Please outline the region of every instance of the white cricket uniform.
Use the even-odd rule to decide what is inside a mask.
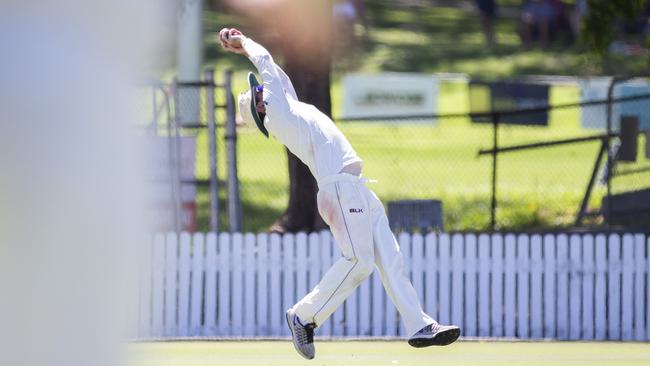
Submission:
[[[332,120],[313,106],[299,101],[290,80],[264,47],[250,39],[245,39],[243,46],[261,76],[264,89],[263,98],[266,107],[265,128],[308,166],[318,183],[319,189],[317,200],[319,212],[329,226],[343,255],[326,273],[316,287],[293,307],[302,322],[321,324],[336,310],[361,282],[371,274],[376,265],[385,289],[401,315],[409,336],[435,321],[423,311],[413,287],[404,271],[403,260],[397,241],[390,229],[383,205],[374,193],[364,185],[367,180],[358,176],[341,172],[344,167],[354,163],[363,164],[361,160]]]

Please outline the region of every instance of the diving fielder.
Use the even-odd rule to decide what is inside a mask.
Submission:
[[[287,323],[292,333],[294,345],[299,354],[308,359],[314,358],[313,333],[373,271],[376,266],[386,291],[399,312],[410,337],[408,343],[414,347],[451,344],[460,336],[460,329],[456,326],[442,326],[423,311],[413,287],[404,271],[403,260],[398,244],[390,229],[383,205],[374,193],[364,184],[367,180],[361,177],[363,162],[331,119],[313,106],[299,101],[290,80],[265,48],[235,29],[223,28],[219,35],[222,47],[229,51],[247,56],[257,69],[262,79],[261,85],[251,72],[248,78],[250,89],[239,96],[239,112],[244,122],[254,122],[267,137],[270,133],[308,166],[318,183],[319,191],[317,197],[318,210],[330,228],[342,252],[342,257],[330,268],[312,291],[286,312]]]

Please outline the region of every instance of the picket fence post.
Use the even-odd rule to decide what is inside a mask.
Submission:
[[[490,238],[488,234],[480,234],[478,238],[478,287],[478,337],[489,337],[491,333],[490,310],[491,304],[490,305],[491,297],[490,293],[491,273],[490,261],[491,255]]]
[[[531,286],[530,291],[530,337],[533,339],[540,339],[544,337],[543,310],[543,289],[542,284],[544,263],[543,250],[543,241],[542,236],[538,234],[534,234],[530,240],[530,280]]]
[[[491,262],[492,266],[491,297],[491,324],[492,328],[491,333],[491,337],[503,337],[504,335],[503,321],[504,317],[503,296],[503,282],[504,278],[503,255],[503,238],[501,234],[493,234],[491,238],[492,259]]]

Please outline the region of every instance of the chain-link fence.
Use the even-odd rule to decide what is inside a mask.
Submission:
[[[385,203],[415,200],[414,210],[425,200],[434,200],[442,202],[443,230],[546,230],[580,226],[602,227],[601,202],[607,194],[607,151],[613,152],[619,143],[618,124],[625,114],[636,114],[641,119],[637,136],[637,160],[628,162],[617,159],[609,179],[612,194],[639,191],[650,187],[649,162],[645,152],[646,136],[643,132],[650,127],[645,120],[644,110],[650,109],[650,93],[642,88],[634,95],[614,93],[608,110],[607,93],[600,97],[592,97],[587,87],[575,82],[549,83],[511,81],[498,83],[468,83],[450,82],[441,84],[439,100],[440,114],[430,117],[344,121],[337,119],[337,124],[365,162],[364,175],[379,182],[370,186]],[[242,128],[239,132],[240,172],[244,209],[244,227],[250,230],[265,230],[286,206],[288,180],[285,154],[281,145],[272,139],[266,140],[253,129]],[[546,90],[546,101],[541,104],[529,104],[522,109],[507,101],[535,85]],[[470,101],[482,88],[492,88],[490,92],[503,95],[493,99],[491,108],[481,110],[481,102]],[[607,138],[607,113],[612,115],[611,139]],[[465,109],[473,113],[446,113]]]
[[[228,229],[234,231],[241,231],[241,208],[235,149],[235,106],[231,91],[231,72],[227,71],[216,80],[213,70],[206,70],[202,80],[192,81],[174,81],[170,83],[159,83],[141,88],[141,117],[144,129],[153,149],[149,166],[153,168],[148,200],[151,204],[154,227],[159,230],[215,231]]]
[[[642,132],[650,127],[645,125],[644,114],[650,100],[650,89],[645,85],[639,85],[634,95],[624,95],[609,93],[607,97],[594,100],[588,97],[589,87],[583,85],[581,89],[582,99],[581,103],[565,103],[506,111],[490,114],[494,139],[492,149],[481,151],[483,155],[492,154],[494,187],[492,206],[494,210],[490,227],[508,229],[553,229],[586,226],[610,227],[611,223],[628,226],[643,226],[639,219],[631,217],[621,220],[614,219],[603,222],[602,214],[607,210],[602,203],[604,197],[615,197],[624,192],[638,198],[645,197],[644,189],[650,188],[650,181],[644,173],[650,165],[638,147],[646,140]],[[617,208],[622,213],[642,213],[650,207],[623,207],[619,204]],[[632,149],[634,157],[625,156],[620,152]],[[547,122],[538,126],[530,126],[543,121]],[[632,122],[634,131],[630,131],[630,123],[625,122]],[[624,173],[619,168],[626,166]],[[515,121],[508,125],[507,120]]]
[[[337,124],[365,162],[364,176],[379,180],[370,186],[394,212],[426,215],[400,223],[400,218],[392,217],[393,226],[424,230],[439,229],[448,231],[511,230],[544,230],[574,227],[606,227],[610,222],[616,225],[627,224],[630,218],[603,220],[603,199],[608,196],[643,201],[650,184],[650,165],[648,143],[650,92],[644,80],[600,79],[555,83],[525,80],[501,82],[440,82],[437,115],[385,119],[337,120]],[[180,202],[172,209],[185,215],[171,218],[182,223],[193,216],[191,229],[208,230],[217,226],[223,229],[237,227],[246,231],[264,231],[280,216],[288,201],[288,172],[285,148],[273,138],[267,139],[253,126],[237,126],[237,134],[226,130],[226,123],[235,113],[228,110],[226,82],[217,80],[210,87],[201,83],[178,83],[154,88],[148,107],[148,130],[155,132],[160,142],[156,161],[165,163],[179,179],[160,185],[157,194],[175,197],[171,202]],[[641,215],[649,209],[605,199],[614,216]],[[195,115],[179,119],[186,103],[198,108]],[[227,181],[235,167],[238,187]],[[217,138],[211,142],[210,123],[213,119]],[[228,198],[241,191],[241,204]],[[178,90],[196,90],[184,97]],[[212,222],[213,212],[218,212],[219,223]],[[214,190],[218,191],[219,201],[213,200]],[[233,152],[236,140],[237,154]]]

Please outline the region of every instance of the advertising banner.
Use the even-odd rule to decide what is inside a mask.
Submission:
[[[549,85],[545,84],[521,82],[494,82],[470,81],[469,89],[470,103],[470,111],[473,113],[482,113],[496,111],[509,111],[542,107],[548,106],[549,102]],[[548,111],[540,111],[538,112],[530,112],[511,114],[500,115],[499,124],[533,125],[544,126],[548,125]],[[491,123],[492,119],[489,117],[476,117],[472,118],[472,122],[485,123]]]
[[[425,116],[437,114],[437,100],[439,89],[439,82],[437,78],[429,74],[399,73],[383,73],[374,75],[356,74],[351,74],[344,76],[342,81],[343,93],[343,106],[342,119],[382,118],[417,116]]]
[[[635,116],[639,118],[639,126],[640,130],[650,130],[650,98],[637,100],[621,102],[614,102],[612,105],[612,117],[611,121],[613,130],[617,131],[619,128],[621,116]],[[581,96],[581,102],[597,101],[606,100],[608,95],[608,90],[611,82],[611,78],[605,77],[595,78],[585,79],[580,82]],[[581,126],[594,129],[606,129],[607,125],[607,105],[603,103],[598,105],[580,107],[580,114]],[[650,85],[647,81],[635,80],[629,82],[621,83],[615,86],[612,95],[613,99],[643,95],[650,94]]]

